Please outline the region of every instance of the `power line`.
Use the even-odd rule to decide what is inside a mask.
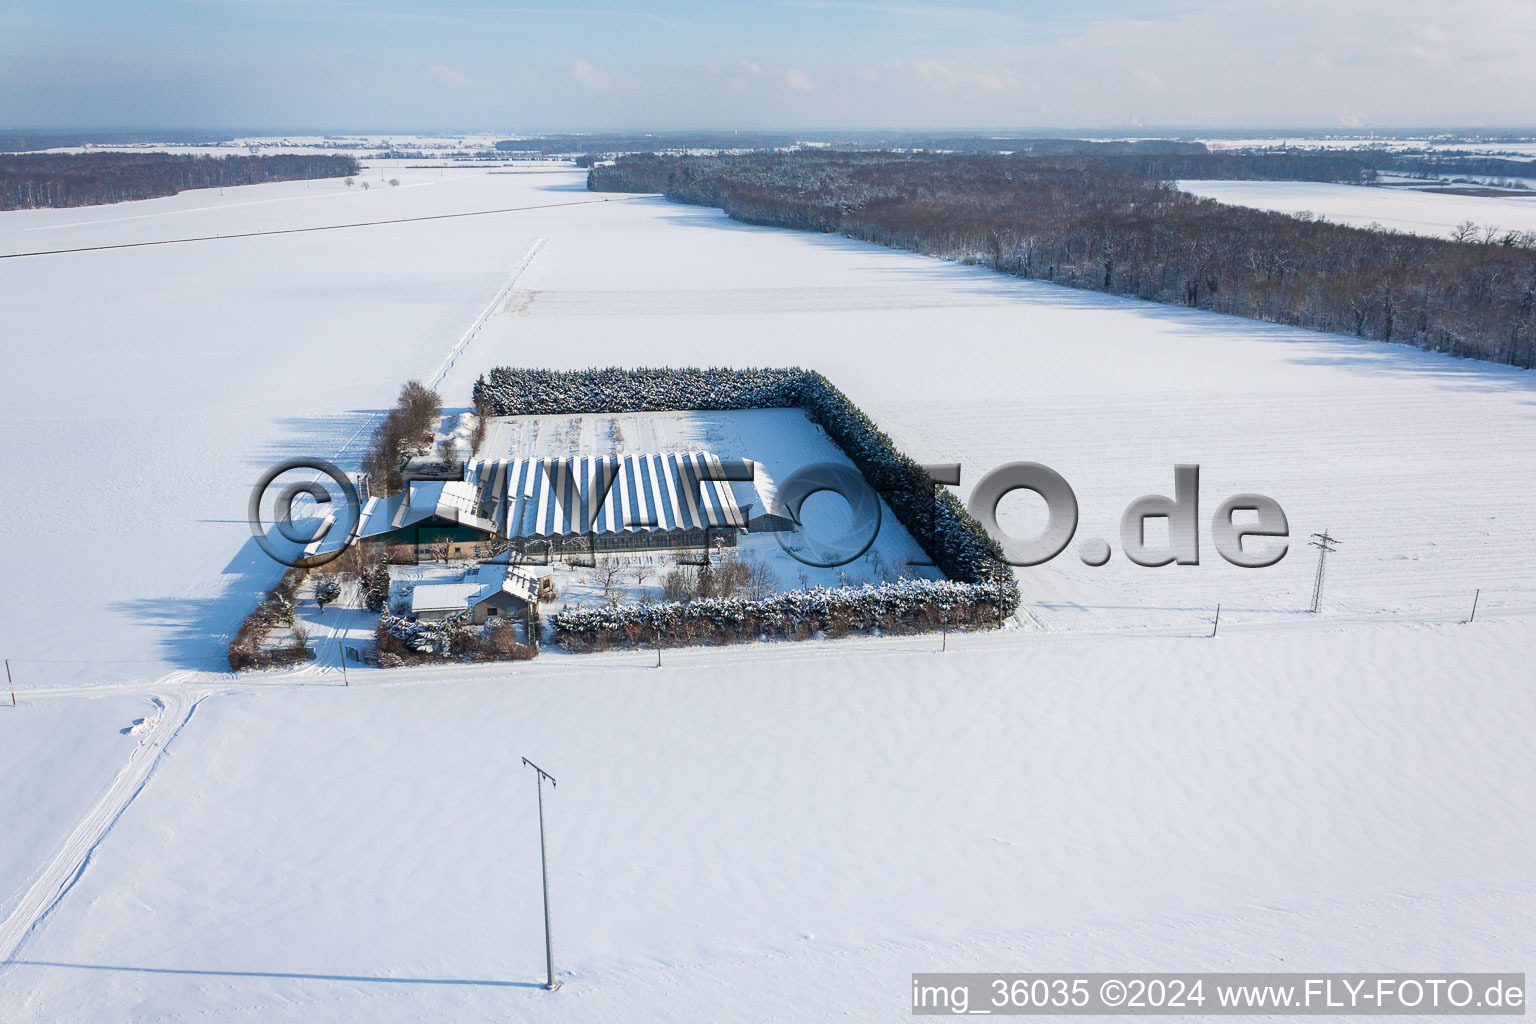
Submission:
[[[260,237],[451,219],[621,201],[655,197],[647,195],[636,195],[477,211],[411,217],[361,222],[205,236],[114,244],[66,249],[0,254],[1,259],[67,254],[208,241]]]
[[[1330,536],[1326,530],[1322,533],[1314,533],[1310,545],[1319,548],[1319,559],[1314,581],[1314,585],[1310,610],[1314,613],[1318,612],[1325,573],[1326,555],[1337,550],[1330,545],[1340,542]]]
[[[551,931],[549,904],[549,889],[542,795],[542,783],[546,778],[554,788],[557,781],[536,764],[523,756],[522,763],[534,769],[536,773],[536,783],[538,790],[538,801],[541,847],[541,868],[543,883],[547,976],[546,989],[553,991],[559,987],[553,972]]]

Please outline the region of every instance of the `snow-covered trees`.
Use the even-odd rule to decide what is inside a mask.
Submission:
[[[314,590],[314,597],[322,612],[326,604],[332,603],[339,598],[341,591],[341,581],[334,576],[330,575],[323,575],[316,579]]]
[[[623,605],[614,607],[564,609],[549,616],[556,642],[574,651],[584,651],[637,643],[672,645],[750,641],[761,636],[801,640],[824,630],[838,636],[855,629],[901,632],[995,623],[1008,595],[994,585],[918,579],[839,588],[816,587],[771,595],[761,599],[702,597],[686,602]]]
[[[455,660],[482,662],[486,661],[529,660],[537,655],[537,648],[518,641],[516,625],[498,618],[480,628],[472,624],[466,612],[436,621],[417,621],[385,612],[381,617],[376,628],[376,644],[380,667],[394,667],[411,662]]]
[[[1434,156],[1412,161],[1381,150],[1344,153],[1031,155],[843,152],[838,151],[667,157],[638,153],[591,169],[588,186],[600,192],[663,192],[676,201],[718,207],[743,222],[826,232],[993,268],[1002,273],[1325,331],[1342,332],[1531,368],[1536,357],[1536,232],[1459,232],[1454,240],[1349,226],[1222,204],[1182,192],[1173,183],[1180,178],[1364,181],[1378,171],[1445,174],[1476,167],[1481,175],[1528,173],[1516,162]]]
[[[389,600],[389,592],[391,580],[387,555],[383,555],[376,563],[362,571],[361,583],[365,606],[368,611],[378,613],[383,612]]]
[[[308,574],[303,567],[290,567],[239,627],[228,646],[228,658],[231,669],[237,671],[254,668],[263,668],[311,660],[315,654],[301,640],[302,627],[296,629],[293,634],[300,641],[281,647],[266,646],[267,636],[275,626],[293,623],[293,610],[298,589]]]
[[[474,630],[467,620],[467,614],[463,613],[434,621],[415,621],[386,612],[381,615],[377,629],[379,637],[390,636],[402,642],[407,649],[418,654],[427,654],[447,657],[454,653],[456,646],[461,649],[468,645]],[[380,643],[380,651],[388,645]]]
[[[477,411],[483,399],[491,415],[603,413],[699,409],[718,410],[797,407],[804,371],[797,369],[662,368],[629,369],[614,367],[569,371],[501,367],[493,369],[477,381],[474,390]]]
[[[190,189],[341,176],[359,171],[354,157],[339,155],[283,154],[267,156],[232,155],[220,157],[152,152],[95,152],[91,153],[33,153],[0,155],[0,210],[48,207],[72,207],[167,196]]]
[[[379,496],[397,494],[404,488],[401,465],[407,456],[429,450],[441,416],[441,401],[437,392],[412,379],[402,386],[396,405],[376,427],[369,450],[362,459],[362,468],[368,476],[370,493]]]

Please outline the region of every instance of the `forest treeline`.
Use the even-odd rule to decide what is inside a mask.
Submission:
[[[233,155],[220,157],[161,153],[96,152],[92,153],[48,153],[0,155],[0,210],[94,205],[173,195],[184,190],[306,179],[357,175],[360,165],[351,156],[294,154],[262,156]]]
[[[660,192],[677,201],[722,208],[731,217],[749,223],[827,232],[992,268],[1016,276],[1331,332],[1339,332],[1531,368],[1536,360],[1536,232],[1461,232],[1462,242],[1363,228],[1221,204],[1181,192],[1167,179],[1182,175],[1186,163],[1220,155],[1069,157],[802,152],[712,156],[625,156],[588,172],[593,191]],[[1270,157],[1237,155],[1257,178],[1298,176],[1303,154],[1276,154],[1273,168],[1258,162]],[[1315,154],[1319,161],[1351,161],[1351,156]]]

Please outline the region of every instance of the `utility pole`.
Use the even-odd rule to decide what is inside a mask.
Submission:
[[[1311,535],[1314,539],[1309,544],[1319,549],[1319,559],[1315,577],[1311,608],[1311,612],[1315,613],[1319,610],[1321,594],[1324,581],[1326,555],[1336,550],[1332,545],[1341,542],[1329,535],[1326,530],[1322,533],[1315,533]]]
[[[543,883],[547,976],[546,989],[552,991],[559,987],[553,973],[552,948],[549,905],[549,887],[547,865],[547,851],[542,804],[542,782],[547,778],[553,787],[557,784],[555,779],[524,756],[521,763],[534,769],[536,773],[536,783],[538,790],[538,799],[541,851],[541,867]]]
[[[1219,627],[1220,609],[1220,604],[1217,604],[1211,637],[1213,638],[1217,636],[1217,631]]]

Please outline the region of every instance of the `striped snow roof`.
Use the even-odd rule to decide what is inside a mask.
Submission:
[[[731,490],[722,461],[713,454],[696,452],[513,461],[507,463],[505,536],[510,537],[542,537],[589,533],[609,534],[650,530],[667,531],[715,526],[745,527],[746,523]]]

